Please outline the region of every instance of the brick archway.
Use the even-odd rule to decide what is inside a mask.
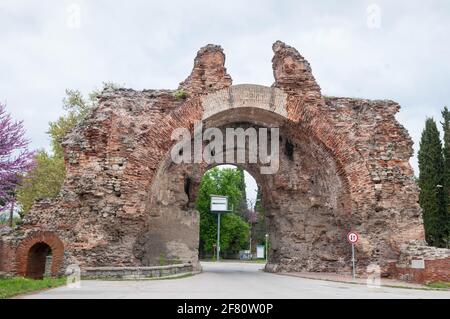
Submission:
[[[270,105],[258,104],[253,107],[247,99],[245,106],[239,103],[239,98],[250,96],[254,97],[263,92],[271,93],[272,89],[267,87],[246,85],[230,88],[233,104],[229,107],[218,98],[229,95],[226,90],[208,96],[215,102],[219,101],[214,108],[216,111],[203,119],[204,127],[219,127],[225,135],[224,129],[235,127],[280,127],[280,170],[274,175],[260,174],[260,164],[242,163],[241,167],[252,173],[261,188],[264,208],[268,222],[268,231],[271,239],[270,270],[296,270],[313,268],[331,271],[341,269],[337,261],[339,256],[346,256],[347,245],[340,239],[345,237],[346,230],[352,228],[355,220],[364,218],[356,211],[352,211],[351,186],[353,181],[348,178],[346,170],[342,169],[342,160],[339,153],[334,152],[323,142],[337,143],[337,135],[331,135],[325,141],[309,131],[305,132],[311,118],[307,118],[299,123],[294,123],[283,114],[283,105],[279,105],[278,113],[269,109]],[[148,196],[146,212],[149,219],[147,228],[138,239],[134,248],[135,256],[141,259],[143,263],[150,265],[156,263],[161,254],[175,260],[179,259],[198,263],[198,217],[194,208],[197,193],[203,174],[210,166],[203,164],[174,165],[168,151],[148,189]],[[315,120],[316,125],[324,127],[325,119],[321,118]],[[322,231],[318,232],[314,230],[318,224],[323,225]],[[291,146],[291,156],[287,150],[287,140]],[[169,150],[172,143],[165,143]],[[235,152],[234,148],[223,151]],[[181,117],[185,122],[188,117]],[[366,252],[366,259],[370,258]]]
[[[55,233],[47,231],[39,231],[34,233],[23,240],[18,247],[16,251],[16,255],[17,271],[18,275],[23,276],[27,276],[27,269],[29,261],[29,255],[30,249],[37,244],[41,243],[45,244],[49,246],[52,252],[52,256],[51,275],[56,276],[59,271],[63,261],[64,251],[64,245],[57,235]]]
[[[316,82],[309,64],[295,49],[277,41],[274,45],[273,71],[275,82],[271,87],[247,84],[233,85],[225,67],[225,56],[219,46],[207,45],[198,52],[191,75],[175,90],[159,90],[107,89],[99,97],[99,104],[76,129],[70,132],[63,143],[66,159],[66,177],[60,198],[36,203],[25,219],[26,229],[55,229],[59,235],[40,231],[25,239],[17,250],[17,269],[20,274],[26,274],[27,255],[32,245],[42,241],[49,245],[54,255],[52,273],[56,274],[62,262],[63,246],[58,236],[67,243],[65,258],[76,261],[84,266],[141,266],[153,255],[146,253],[147,243],[165,245],[183,261],[195,260],[195,254],[180,254],[194,249],[183,249],[185,242],[174,240],[195,226],[194,190],[186,194],[186,185],[197,185],[204,166],[173,170],[166,161],[175,142],[170,137],[176,128],[186,128],[192,133],[196,124],[202,122],[204,128],[246,125],[281,128],[284,162],[282,170],[262,183],[267,190],[265,197],[270,207],[282,270],[289,271],[309,269],[310,265],[301,262],[315,255],[319,271],[336,269],[322,266],[333,263],[349,264],[339,260],[350,256],[346,242],[340,251],[327,246],[327,252],[318,246],[339,240],[340,233],[352,228],[362,235],[357,247],[360,268],[373,261],[383,266],[393,260],[398,260],[403,246],[424,239],[423,228],[417,188],[409,161],[413,151],[411,138],[395,117],[400,107],[394,101],[324,96]],[[180,227],[157,228],[152,232],[156,218],[169,227],[178,223]],[[18,239],[22,240],[23,232],[17,232]],[[171,209],[177,203],[177,215]],[[185,217],[189,220],[184,224],[179,221]],[[303,254],[308,246],[310,254]],[[15,239],[10,246],[16,247]]]

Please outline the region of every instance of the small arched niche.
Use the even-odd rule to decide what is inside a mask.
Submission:
[[[44,242],[38,242],[31,247],[28,252],[27,264],[26,273],[26,277],[34,279],[42,279],[46,276],[51,274],[52,256],[52,250],[50,246]]]

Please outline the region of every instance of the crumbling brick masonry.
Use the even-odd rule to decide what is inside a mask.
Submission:
[[[404,276],[411,245],[426,247],[417,187],[409,161],[413,153],[411,137],[395,118],[400,106],[393,101],[330,97],[324,96],[315,80],[308,62],[293,48],[279,41],[274,44],[273,71],[275,81],[272,87],[253,85],[233,85],[225,67],[225,56],[221,47],[209,44],[198,52],[191,75],[176,90],[149,90],[137,91],[130,89],[105,90],[99,98],[99,104],[84,121],[69,134],[64,142],[67,176],[58,199],[37,201],[20,228],[3,234],[0,247],[0,272],[25,275],[36,257],[31,249],[38,242],[46,243],[53,252],[51,273],[63,273],[66,266],[75,263],[82,267],[130,267],[159,265],[160,261],[191,263],[194,268],[198,267],[199,218],[194,204],[202,175],[212,165],[200,164],[174,164],[169,156],[172,145],[171,135],[175,128],[189,128],[192,132],[196,122],[202,121],[204,127],[280,127],[280,170],[274,175],[261,174],[257,163],[240,165],[253,175],[261,188],[271,244],[267,271],[315,271],[344,272],[350,270],[351,249],[345,238],[350,229],[360,233],[361,239],[356,246],[358,272],[362,274],[370,263],[379,264],[385,276]],[[440,271],[448,278],[449,250],[441,250],[434,254],[422,257],[438,261]],[[434,277],[427,273],[423,280]],[[402,261],[402,269],[395,268]]]

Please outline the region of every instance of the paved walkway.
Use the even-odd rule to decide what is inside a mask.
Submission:
[[[351,275],[331,273],[300,272],[294,272],[290,273],[283,273],[283,275],[303,278],[320,280],[333,281],[337,282],[346,283],[360,284],[367,285],[367,278],[357,278],[353,279]],[[398,287],[420,289],[431,289],[423,285],[399,280],[391,279],[381,278],[379,282],[380,286],[393,287]]]
[[[234,299],[245,298],[340,298],[344,299],[353,298],[443,298],[450,299],[450,291],[439,291],[383,287],[379,288],[370,288],[364,285],[317,280],[267,273],[262,272],[263,264],[239,263],[209,263],[202,263],[205,272],[188,278],[160,280],[124,281],[107,281],[87,280],[81,282],[81,288],[75,288],[61,287],[21,297],[25,298],[161,298],[188,299],[199,298],[203,299],[212,298]]]

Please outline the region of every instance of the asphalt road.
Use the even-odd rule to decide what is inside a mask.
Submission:
[[[153,298],[193,299],[197,298],[201,299],[216,298],[225,299],[256,298],[260,299],[269,298],[341,298],[345,299],[354,298],[445,298],[450,299],[450,291],[432,291],[398,288],[370,288],[364,285],[350,284],[308,279],[265,273],[261,271],[263,264],[233,263],[224,262],[222,263],[203,263],[203,273],[194,276],[178,279],[130,281],[106,281],[90,280],[82,281],[80,288],[61,287],[21,297],[22,298]]]

